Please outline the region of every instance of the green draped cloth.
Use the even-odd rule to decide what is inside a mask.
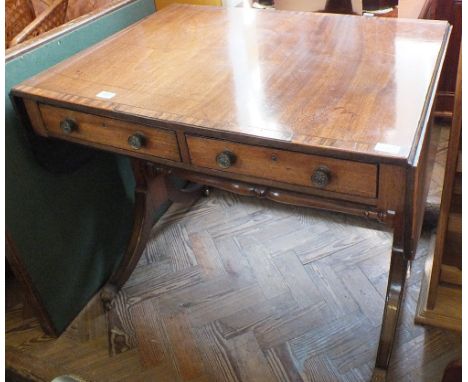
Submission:
[[[91,152],[69,143],[68,150],[60,150],[58,145],[48,148],[48,159],[56,162],[61,171],[54,171],[38,161],[24,127],[18,120],[8,95],[13,86],[122,29],[155,11],[153,0],[137,0],[77,28],[6,62],[6,109],[5,132],[6,162],[6,190],[5,211],[6,227],[33,283],[57,332],[61,333],[105,282],[121,260],[131,232],[134,182],[128,160],[122,157],[100,152]],[[86,160],[66,170],[67,164],[74,161],[75,157],[83,156]]]

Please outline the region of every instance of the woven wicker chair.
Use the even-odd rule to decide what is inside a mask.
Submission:
[[[17,33],[12,35],[15,36],[7,41],[6,47],[12,47],[18,44],[56,27],[61,25],[65,22],[68,3],[68,0],[55,0],[51,5],[51,6],[44,11],[36,18],[32,20]],[[13,0],[16,2],[22,2],[31,4],[29,0]],[[22,10],[21,12],[25,15],[21,17],[26,19],[27,12]],[[18,9],[15,9],[15,14],[19,13]],[[6,14],[6,18],[8,19],[8,14]]]
[[[8,43],[17,35],[28,25],[34,20],[35,14],[33,6],[30,0],[6,0],[5,7],[5,45],[8,46]]]

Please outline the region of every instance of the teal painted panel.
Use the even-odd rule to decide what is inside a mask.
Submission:
[[[134,183],[127,159],[104,153],[96,153],[94,158],[70,174],[54,174],[41,167],[34,158],[25,131],[17,119],[8,95],[5,101],[6,111],[5,136],[6,150],[6,225],[57,330],[61,332],[99,289],[120,261],[129,237],[132,220]],[[6,84],[5,95],[9,94],[11,87],[122,29],[155,11],[153,0],[138,0],[86,24],[6,63]]]
[[[48,68],[78,52],[112,35],[155,11],[154,0],[138,0],[134,2],[81,26],[65,35],[57,37],[33,50],[13,59],[6,63],[6,89],[9,90],[14,85]]]

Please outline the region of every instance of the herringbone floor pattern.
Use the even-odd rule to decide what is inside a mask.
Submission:
[[[369,381],[377,348],[388,272],[391,235],[378,224],[361,219],[309,209],[291,207],[216,191],[190,206],[174,204],[153,229],[152,238],[135,271],[118,296],[115,308],[106,320],[98,303],[92,303],[58,340],[46,338],[33,318],[25,319],[21,304],[12,303],[7,313],[7,365],[18,370],[28,368],[37,380],[49,380],[60,374],[75,374],[90,381],[309,381],[320,382],[349,381]],[[447,331],[416,326],[413,322],[430,234],[425,232],[412,268],[389,375],[389,381],[440,381],[446,363],[461,356],[460,335]],[[440,193],[436,186],[442,183],[436,168],[431,194],[435,200]],[[107,340],[107,322],[112,328],[110,346]],[[443,168],[443,154],[439,154],[438,165]]]

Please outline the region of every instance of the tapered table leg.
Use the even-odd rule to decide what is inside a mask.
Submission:
[[[374,373],[372,378],[372,382],[385,381],[393,346],[395,341],[397,324],[400,313],[403,296],[405,281],[406,280],[409,261],[405,255],[404,250],[395,245],[399,242],[401,232],[395,232],[394,237],[394,245],[392,248],[391,260],[389,274],[383,317],[380,337]]]

